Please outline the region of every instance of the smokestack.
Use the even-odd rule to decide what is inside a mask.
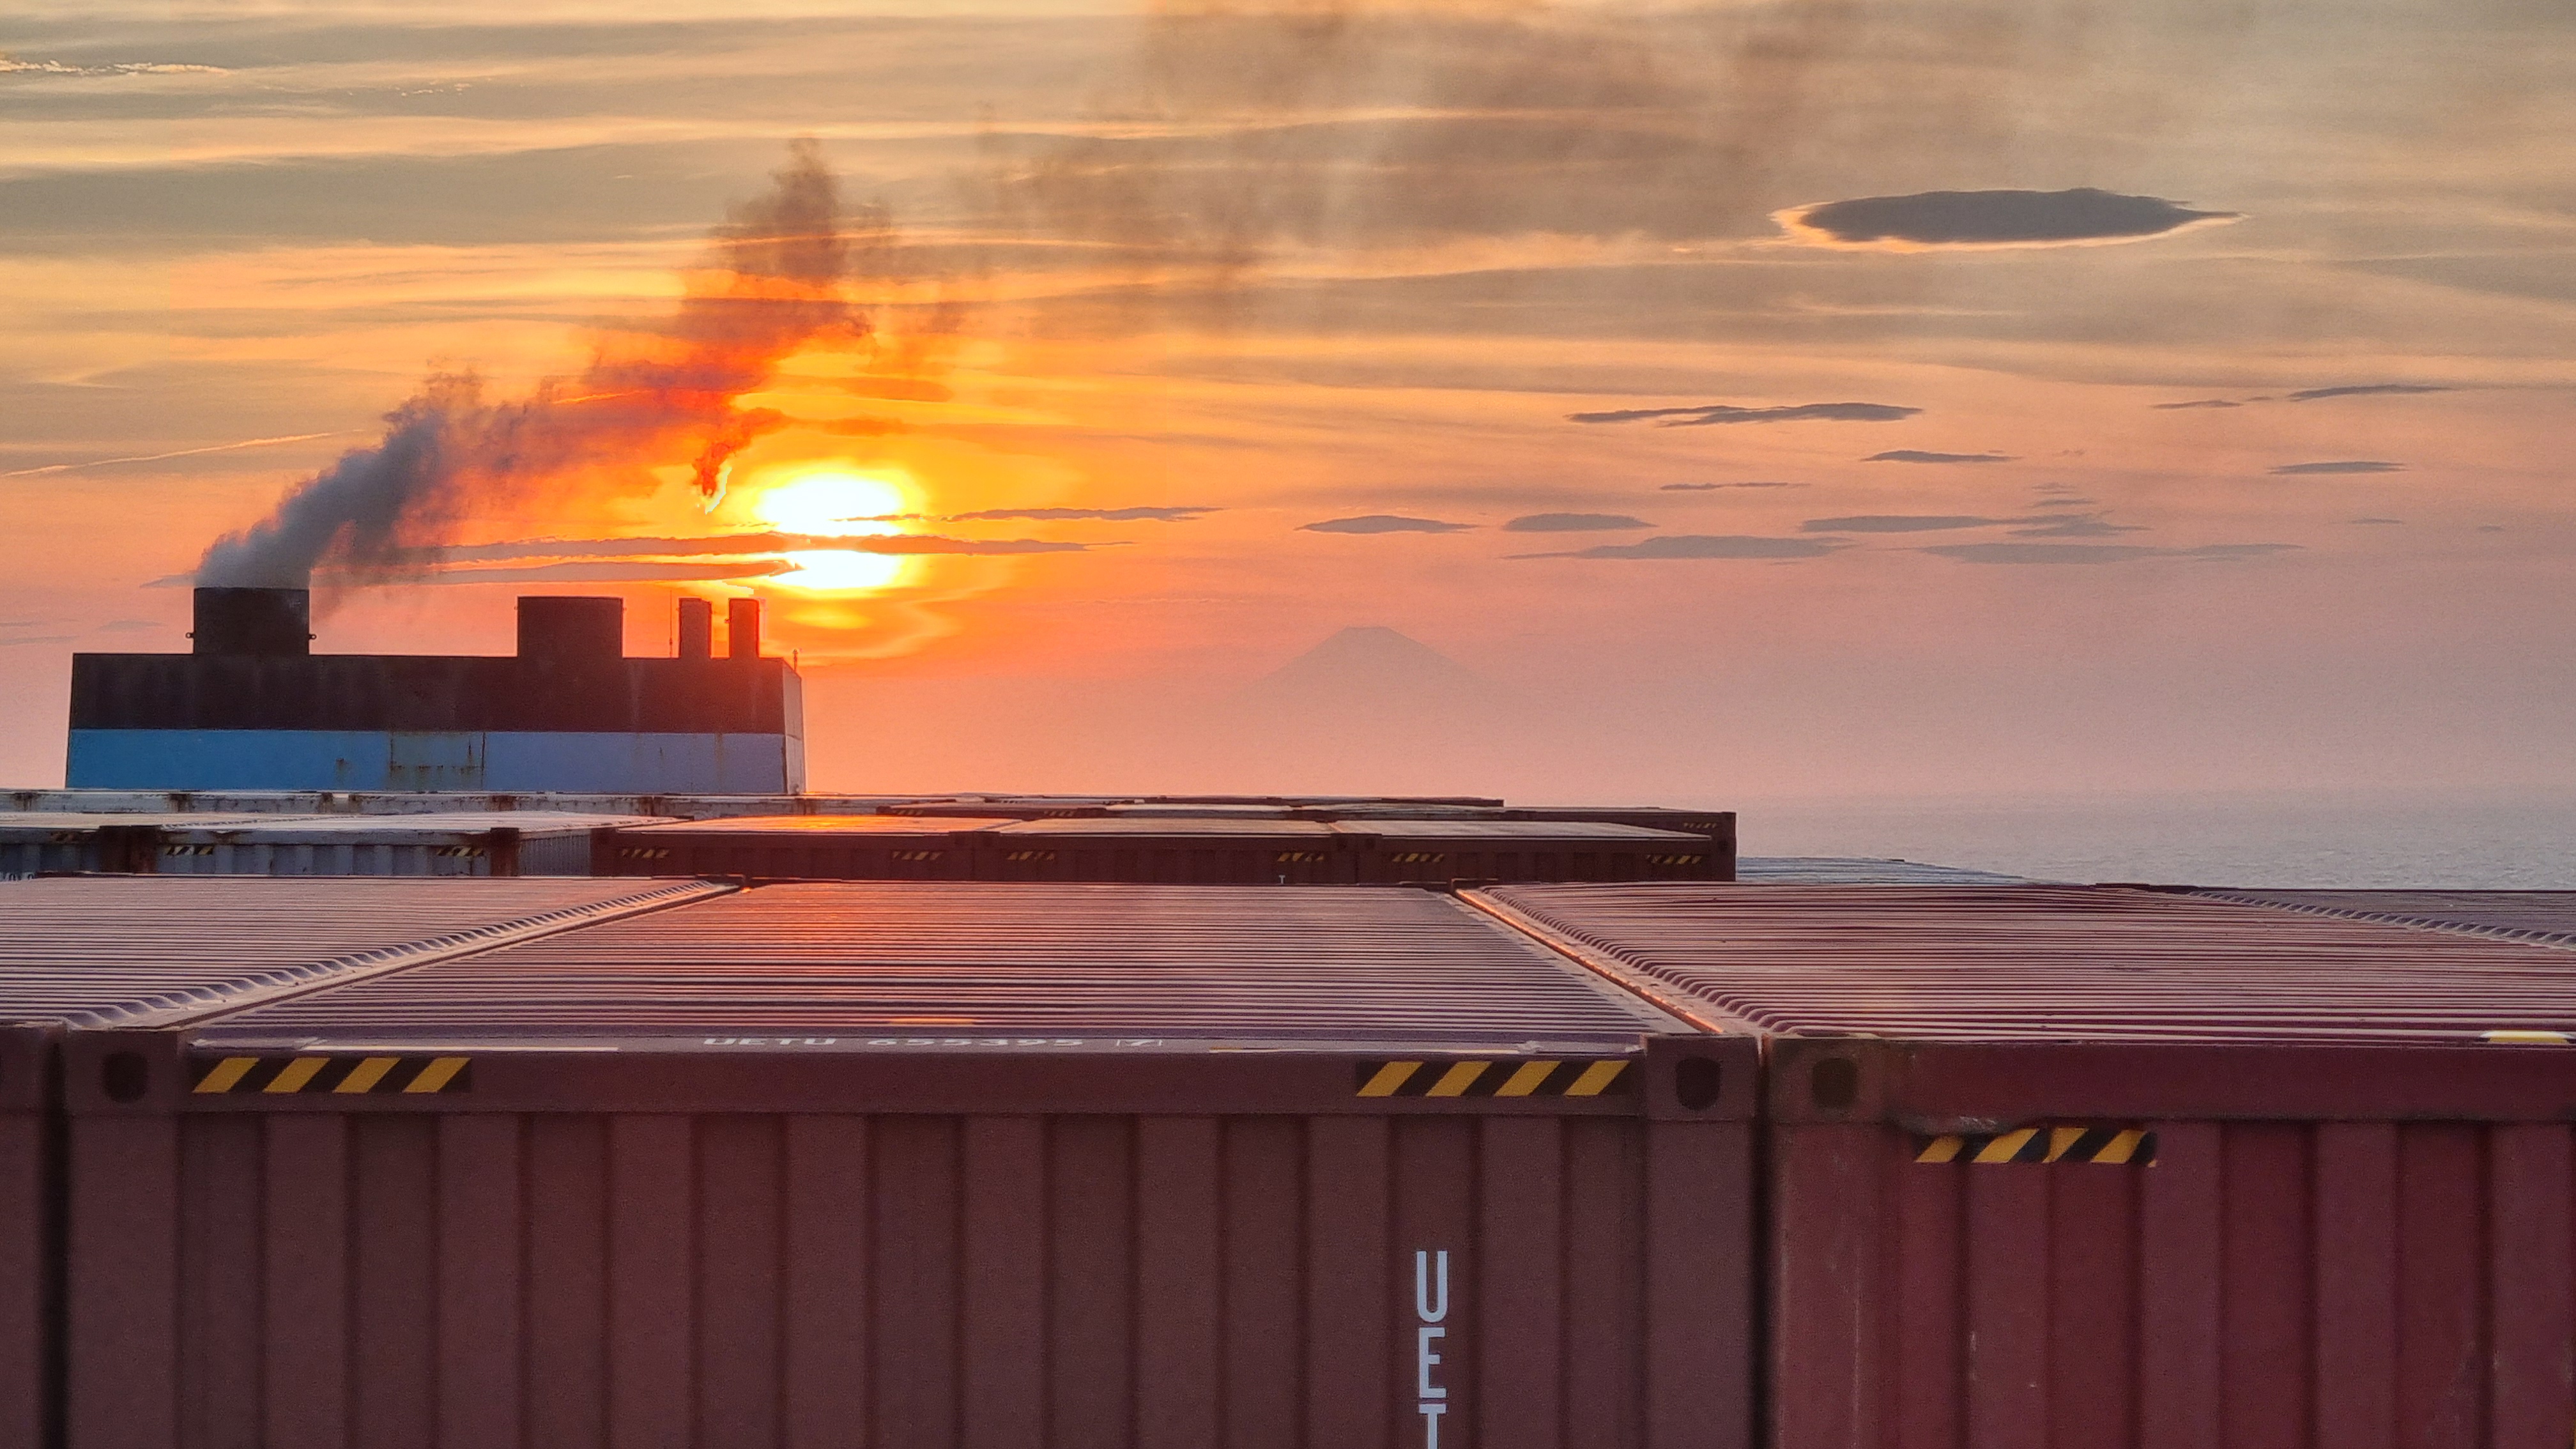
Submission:
[[[758,599],[736,599],[728,601],[727,618],[727,656],[736,659],[756,659],[760,656],[761,604]]]
[[[525,596],[518,599],[518,655],[523,658],[568,662],[590,662],[619,659],[623,654],[623,599],[615,597]]]
[[[193,652],[200,655],[251,656],[309,656],[309,590],[298,588],[234,587],[201,587],[194,590]]]
[[[684,597],[678,600],[677,633],[677,656],[683,659],[705,660],[712,657],[712,603],[705,599]]]

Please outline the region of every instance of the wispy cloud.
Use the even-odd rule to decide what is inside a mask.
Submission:
[[[2100,565],[2160,558],[2215,560],[2249,559],[2295,549],[2298,545],[2278,543],[2222,544],[2183,548],[2163,548],[2141,545],[1993,542],[1929,547],[1924,552],[1973,563],[2019,565]]]
[[[1906,449],[1899,449],[1873,454],[1861,460],[1868,462],[1886,461],[1925,464],[1983,464],[2015,461],[2015,456],[1996,453],[1953,453]]]
[[[2433,394],[2456,390],[2448,386],[2401,383],[2382,383],[2377,384],[2330,386],[2292,392],[2287,395],[2287,400],[2294,403],[2348,397]]]
[[[1191,522],[1223,509],[1213,506],[1154,506],[1153,507],[993,509],[941,516],[938,521],[1073,521],[1080,520],[1122,522],[1138,521]]]
[[[171,74],[228,74],[228,68],[210,65],[166,62],[123,62],[100,65],[74,65],[48,60],[31,60],[0,52],[0,75],[49,76],[105,76]]]
[[[119,465],[146,463],[223,452],[268,447],[340,436],[354,436],[346,432],[322,432],[259,438],[181,449],[146,455],[132,455],[94,459],[0,472],[0,478],[42,476]]]
[[[1597,546],[1575,551],[1509,555],[1513,559],[1725,560],[1787,560],[1820,557],[1850,546],[1842,540],[1748,536],[1677,535],[1652,538],[1629,544]]]
[[[1734,489],[1771,489],[1808,487],[1812,485],[1802,482],[1761,480],[1737,482],[1694,482],[1670,483],[1659,486],[1659,491],[1674,492],[1701,492]]]
[[[2269,475],[2277,476],[2355,475],[2392,473],[2405,471],[2405,464],[2382,460],[2328,460],[2276,466],[2268,470]]]
[[[2028,526],[2013,529],[2010,534],[2016,538],[2075,538],[2106,537],[2146,530],[2141,526],[2112,523],[2102,512],[2046,515],[2031,520]]]
[[[2156,410],[2216,409],[2236,408],[2252,404],[2284,401],[2298,403],[2344,398],[2383,396],[2404,396],[2445,393],[2460,390],[2452,386],[2408,383],[2376,383],[2317,387],[2293,391],[2283,395],[2266,394],[2239,399],[2211,398],[2149,405]]]
[[[1652,523],[1626,515],[1586,513],[1543,513],[1517,517],[1500,526],[1504,532],[1537,533],[1625,530],[1651,528]]]
[[[2402,525],[2404,520],[2386,517],[2359,517],[2346,520],[2347,524],[2362,525]]]
[[[1906,406],[1856,402],[1837,402],[1761,407],[1746,407],[1720,404],[1581,412],[1566,415],[1569,421],[1591,424],[1655,421],[1658,426],[1677,427],[1826,420],[1876,422],[1897,421],[1920,414],[1923,409]]]
[[[1979,516],[1957,515],[1857,515],[1806,520],[1799,526],[1803,533],[1894,533],[1949,530],[1996,526],[2009,520]]]
[[[1476,525],[1395,515],[1378,514],[1327,520],[1301,525],[1301,531],[1340,534],[1447,533],[1472,530]]]

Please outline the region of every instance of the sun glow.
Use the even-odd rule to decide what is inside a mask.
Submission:
[[[905,485],[884,477],[836,471],[817,471],[760,491],[752,510],[763,522],[783,532],[820,536],[881,537],[901,535],[905,530],[889,517],[911,510],[911,499]],[[797,550],[780,555],[797,567],[766,579],[767,584],[820,592],[846,592],[885,589],[902,581],[915,562],[910,557],[853,550]]]

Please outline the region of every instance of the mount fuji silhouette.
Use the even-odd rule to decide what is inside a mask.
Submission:
[[[1414,708],[1474,705],[1498,697],[1502,690],[1492,681],[1404,633],[1382,626],[1346,627],[1251,685],[1244,693],[1250,698],[1267,702]]]

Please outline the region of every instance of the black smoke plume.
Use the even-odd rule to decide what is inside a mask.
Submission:
[[[773,410],[739,408],[736,400],[767,385],[781,361],[810,346],[867,342],[871,324],[843,292],[854,245],[869,240],[846,231],[833,178],[814,142],[797,142],[767,195],[732,211],[673,316],[602,337],[587,368],[576,378],[550,380],[522,401],[495,401],[472,373],[436,375],[386,416],[383,436],[291,488],[266,519],[212,544],[196,572],[200,584],[303,587],[318,568],[386,577],[417,569],[420,552],[456,538],[460,525],[545,493],[648,491],[657,467],[686,462],[709,499],[720,497],[734,456],[789,420]]]

